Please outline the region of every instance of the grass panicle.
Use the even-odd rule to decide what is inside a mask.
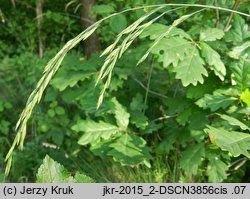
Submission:
[[[104,52],[106,52],[102,54],[109,54],[105,60],[105,61],[100,71],[99,75],[97,79],[96,84],[102,79],[104,79],[107,75],[108,77],[98,99],[97,109],[99,108],[102,103],[104,95],[105,92],[109,85],[111,79],[111,75],[114,67],[117,61],[123,54],[138,36],[147,28],[157,20],[164,15],[170,12],[183,8],[184,7],[179,7],[177,8],[168,10],[162,13],[156,17],[145,23],[141,25],[142,21],[138,20],[125,29],[123,33],[118,35],[118,36],[114,43],[109,46]],[[152,14],[159,10],[160,9],[154,9],[150,14],[144,15],[144,16],[140,18],[146,19],[147,18]],[[122,37],[122,35],[124,35],[127,34],[129,35],[124,39],[120,45],[115,48],[114,48],[119,42]]]

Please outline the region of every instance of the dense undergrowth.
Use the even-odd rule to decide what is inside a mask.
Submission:
[[[33,90],[42,74],[44,67],[66,41],[78,33],[76,19],[69,17],[75,13],[73,8],[65,14],[55,11],[49,2],[44,21],[44,38],[48,44],[43,58],[39,59],[36,54],[36,30],[33,23],[24,12],[26,8],[21,3],[19,12],[11,4],[0,9],[7,18],[7,14],[4,9],[21,13],[20,20],[25,19],[25,23],[20,25],[10,16],[7,22],[0,24],[11,33],[3,34],[0,49],[0,87],[1,91],[0,100],[0,180],[16,182],[42,182],[49,181],[46,171],[54,171],[55,181],[70,182],[249,182],[250,132],[249,121],[250,107],[250,41],[249,18],[235,13],[230,21],[231,13],[215,9],[203,9],[196,7],[163,7],[158,9],[149,7],[122,14],[103,22],[97,29],[103,49],[113,43],[115,36],[141,17],[148,16],[129,36],[135,34],[136,38],[131,47],[118,59],[114,68],[108,66],[103,68],[103,63],[113,57],[100,57],[100,53],[96,53],[87,59],[79,46],[68,53],[58,71],[49,83],[41,102],[34,110],[27,126],[27,133],[23,151],[15,150],[11,153],[12,166],[8,177],[4,178],[5,157],[16,134],[14,127],[29,95]],[[101,19],[124,7],[134,7],[153,4],[149,1],[133,1],[129,3],[115,2],[106,4],[102,1],[98,1],[93,10],[97,19]],[[248,1],[242,1],[238,9],[245,13],[249,13],[250,5]],[[220,7],[232,8],[234,1],[216,1]],[[126,46],[124,42],[133,40],[124,33],[117,45]],[[214,1],[187,1],[191,3],[213,5]],[[110,76],[111,80],[107,88],[103,90]],[[137,66],[138,61],[143,57],[144,61]],[[113,48],[110,52],[114,55],[117,51]],[[13,40],[17,43],[18,47],[13,47]],[[23,30],[24,34],[19,36],[18,32]],[[166,3],[180,3],[178,0]],[[149,48],[148,57],[144,56]],[[33,27],[25,31],[25,27]],[[100,81],[97,85],[98,76]]]

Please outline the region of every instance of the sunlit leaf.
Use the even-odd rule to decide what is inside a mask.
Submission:
[[[55,161],[47,155],[44,159],[43,162],[43,163],[38,170],[37,175],[37,182],[40,183],[60,183],[64,182],[71,183],[76,181],[74,179],[63,166]]]
[[[203,98],[199,99],[196,103],[198,106],[204,109],[211,109],[211,111],[215,111],[221,108],[224,109],[225,109],[235,102],[238,99],[234,97],[230,97],[217,92],[212,93],[214,94],[205,94]]]
[[[119,130],[120,129],[116,126],[102,121],[98,122],[96,122],[92,120],[79,120],[73,127],[72,125],[72,130],[76,131],[77,132],[84,132],[84,133],[80,138],[77,144],[84,145],[91,143],[98,142],[102,139],[109,139],[112,135],[116,134]]]
[[[220,128],[215,128],[211,126],[207,126],[209,127],[205,129],[205,131],[208,135],[209,134],[210,139],[212,138],[214,143],[223,150],[226,151],[230,152],[234,157],[236,157],[242,154],[249,158],[250,156],[249,149],[250,151],[250,134],[233,131],[228,131],[224,129]]]
[[[220,56],[220,55],[207,44],[203,42],[200,44],[202,51],[202,55],[211,68],[213,70],[214,70],[215,75],[216,75],[223,81],[226,74],[226,69],[224,63],[221,61]]]
[[[228,169],[227,165],[217,157],[213,157],[209,159],[209,161],[207,169],[207,173],[209,182],[214,182],[212,183],[218,182],[222,182],[225,178],[226,180],[227,176],[226,172]]]
[[[224,114],[222,115],[219,114],[221,118],[227,121],[228,121],[229,124],[234,126],[238,126],[243,130],[249,130],[250,132],[250,128],[246,125],[237,119],[233,117],[231,117],[227,115]],[[249,98],[247,99],[250,99],[250,91],[249,94]]]
[[[218,39],[221,39],[224,35],[224,34],[223,30],[216,28],[209,28],[205,30],[200,33],[200,40],[203,41],[214,41]]]
[[[194,51],[195,47],[191,44],[191,42],[185,39],[178,37],[172,37],[168,38],[164,38],[153,48],[151,52],[155,54],[159,55],[159,61],[162,62],[163,62],[164,67],[166,67],[173,63],[173,66],[177,66],[181,61],[183,61],[186,56],[189,55],[190,51]]]
[[[234,63],[231,65],[231,69],[233,73],[232,78],[234,80],[237,87],[241,92],[245,91],[245,89],[250,88],[250,60],[248,59],[240,59],[239,61]]]
[[[125,109],[117,100],[118,99],[114,98],[110,101],[114,104],[114,112],[116,120],[118,126],[122,128],[122,130],[126,130],[128,126],[129,122],[129,119],[130,115]]]
[[[250,37],[250,31],[248,29],[248,25],[246,24],[244,19],[240,16],[236,14],[235,14],[233,18],[232,28],[226,33],[226,39],[233,42],[235,44],[242,44],[242,42],[246,39]]]
[[[75,71],[64,71],[60,73],[58,73],[58,74],[55,78],[51,80],[51,82],[52,86],[53,86],[61,91],[65,90],[68,87],[72,87],[76,85],[79,81],[82,81],[91,77],[92,75],[93,77],[93,72],[89,72],[81,71],[83,72]]]
[[[248,105],[246,106],[250,106],[250,92],[248,89],[246,90],[242,93],[240,97],[241,101],[242,101]]]
[[[176,67],[174,67],[173,71],[176,72],[176,78],[181,80],[183,85],[185,87],[191,84],[196,85],[197,85],[198,82],[202,83],[204,82],[203,75],[206,76],[208,76],[208,74],[205,68],[204,67],[204,62],[199,55],[199,53],[195,48],[193,51],[189,52],[189,55],[184,58]]]
[[[232,58],[237,59],[241,58],[240,57],[240,56],[244,56],[244,53],[245,55],[247,49],[250,49],[250,41],[248,41],[239,46],[232,48],[234,49],[227,54]],[[250,56],[249,54],[248,56]]]
[[[75,181],[78,183],[94,183],[95,181],[95,180],[88,176],[84,174],[82,174],[78,172],[77,172],[74,177]]]
[[[77,172],[74,177],[70,175],[70,174],[62,165],[55,161],[47,155],[46,156],[43,161],[43,163],[39,168],[36,177],[37,178],[36,181],[38,183],[76,183],[74,182],[81,183],[90,183],[94,182],[94,180],[84,174]]]

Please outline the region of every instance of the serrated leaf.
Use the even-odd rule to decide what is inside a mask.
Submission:
[[[240,44],[246,39],[250,37],[250,31],[248,29],[248,25],[246,24],[244,19],[240,16],[236,14],[235,14],[233,18],[232,28],[228,31],[226,35],[226,39],[233,42],[235,44]]]
[[[200,33],[200,40],[203,41],[214,41],[218,39],[221,39],[224,35],[224,34],[223,30],[216,28],[209,28],[205,30]]]
[[[77,172],[74,177],[75,181],[78,183],[94,183],[95,181],[95,180],[88,176],[84,174],[82,174],[78,172]]]
[[[221,61],[220,56],[220,55],[207,44],[201,41],[200,46],[202,50],[201,53],[204,58],[206,61],[210,66],[212,70],[214,70],[215,75],[216,75],[223,81],[226,74],[226,69],[224,63]]]
[[[138,62],[137,65],[138,65],[144,61],[148,56],[151,51],[152,53],[152,49],[156,46],[157,46],[157,44],[161,43],[160,41],[165,37],[169,36],[169,34],[173,29],[173,28],[177,26],[184,21],[190,17],[198,12],[202,11],[200,10],[196,12],[194,12],[192,13],[187,15],[183,15],[179,18],[175,20],[174,21],[170,27],[169,27],[167,31],[166,31],[157,38],[156,39],[147,51],[141,58]]]
[[[250,48],[250,41],[248,41],[239,46],[233,48],[233,50],[228,53],[229,56],[234,59],[238,59],[241,57],[239,56],[244,56],[244,54],[246,51],[246,50]],[[250,56],[249,54],[248,56]]]
[[[124,81],[125,80],[114,77],[112,81],[110,82],[109,89],[110,92],[114,91],[118,91],[118,89],[123,87]]]
[[[202,163],[202,159],[204,158],[205,154],[205,148],[204,144],[197,144],[195,145],[189,146],[183,153],[181,158],[180,161],[180,166],[187,174],[191,174],[195,175],[197,174],[199,165]]]
[[[130,115],[125,109],[116,99],[117,98],[112,98],[111,102],[114,104],[114,112],[116,120],[118,126],[121,127],[122,130],[126,130],[128,126],[129,122],[129,119]]]
[[[75,182],[74,178],[71,176],[63,166],[55,161],[47,155],[46,155],[45,159],[44,157],[43,163],[39,168],[37,174],[37,178],[36,182],[39,183],[70,183]]]
[[[240,127],[242,130],[249,130],[250,132],[250,128],[246,125],[237,119],[233,117],[231,117],[227,115],[224,114],[222,115],[219,114],[220,117],[225,120],[231,125]],[[250,94],[249,92],[249,98],[247,99],[250,99]]]
[[[189,109],[186,109],[182,112],[180,113],[176,119],[176,120],[179,124],[184,126],[188,121],[189,118],[192,114],[192,108],[187,108]]]
[[[157,38],[162,34],[166,32],[169,28],[170,27],[163,24],[155,23],[145,29],[139,37],[140,38],[144,38],[149,36],[151,40],[155,40]],[[187,40],[192,40],[191,36],[181,29],[179,28],[174,27],[168,35],[167,37],[180,36],[178,37],[189,39]]]
[[[250,106],[250,92],[247,88],[241,95],[240,97],[241,101],[242,101],[248,105],[246,106]]]
[[[174,67],[173,71],[176,72],[176,78],[181,80],[183,85],[185,87],[191,84],[195,85],[199,82],[202,84],[204,81],[203,76],[201,75],[208,76],[208,74],[205,68],[204,67],[204,62],[199,55],[199,53],[196,48],[192,51],[188,53],[190,54],[184,58],[176,67]]]
[[[132,111],[134,112],[131,112],[131,123],[135,125],[136,127],[141,129],[144,130],[148,125],[148,119],[144,114],[143,112],[136,111]]]
[[[143,96],[141,94],[137,93],[135,97],[132,98],[132,102],[130,104],[130,109],[133,111],[141,111],[147,108],[144,104],[143,101]]]
[[[112,149],[112,150],[108,152],[108,155],[112,156],[114,159],[122,164],[134,166],[140,164],[146,164],[146,166],[149,166],[149,160],[151,157],[150,153],[150,149],[146,145],[146,141],[140,137],[130,134],[124,134],[113,143],[109,145]]]
[[[74,177],[69,174],[69,173],[62,165],[55,161],[47,155],[46,156],[43,161],[43,164],[40,166],[36,175],[36,182],[39,183],[91,183],[95,182],[93,179],[88,176],[87,176],[78,172],[77,172]]]
[[[154,46],[151,52],[158,55],[159,57],[159,62],[163,62],[163,66],[166,67],[170,65],[171,64],[173,64],[173,66],[177,66],[180,61],[184,60],[184,58],[191,52],[189,51],[193,51],[195,48],[191,43],[191,42],[185,39],[178,37],[172,37],[168,38],[164,38],[160,40],[162,41],[160,42],[155,46]]]
[[[235,81],[236,85],[239,89],[240,91],[244,91],[246,89],[250,87],[250,60],[248,59],[241,59],[238,61],[231,65],[231,69],[233,73],[232,79]]]
[[[84,132],[84,133],[80,138],[78,141],[78,144],[82,145],[86,145],[86,144],[98,142],[102,139],[108,140],[107,139],[119,132],[119,128],[116,126],[102,121],[98,122],[96,122],[92,120],[80,120],[73,127],[72,125],[72,130],[73,130],[77,132]]]
[[[249,158],[250,158],[250,152],[249,154],[250,146],[250,134],[243,133],[234,131],[228,131],[224,129],[221,129],[215,128],[211,126],[206,126],[209,127],[204,130],[207,134],[209,134],[210,139],[212,139],[213,143],[214,143],[224,151],[228,151],[229,152],[235,157],[236,157],[242,154]]]
[[[68,87],[72,87],[76,85],[79,81],[82,81],[89,78],[93,75],[93,72],[79,71],[64,71],[59,74],[53,79],[51,81],[52,86],[60,90],[61,91],[65,90]]]
[[[204,109],[211,109],[211,111],[215,111],[221,108],[224,109],[226,109],[228,107],[238,99],[236,98],[227,96],[220,93],[214,92],[213,95],[209,94],[205,94],[203,98],[199,99],[195,104],[196,104],[200,107]]]
[[[226,180],[227,176],[226,172],[228,169],[227,165],[217,157],[216,157],[209,159],[209,161],[207,169],[207,174],[209,182],[215,183],[218,182],[222,182],[225,178]]]

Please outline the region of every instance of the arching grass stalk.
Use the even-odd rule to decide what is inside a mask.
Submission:
[[[100,81],[98,80],[105,78],[107,75],[107,78],[103,88],[100,94],[97,106],[97,110],[99,108],[102,103],[104,95],[104,94],[110,83],[113,69],[117,61],[129,46],[131,45],[135,38],[137,38],[143,31],[144,30],[154,22],[165,14],[174,10],[181,9],[179,8],[175,8],[177,9],[168,10],[152,20],[138,27],[124,39],[123,43],[116,48],[112,50],[111,51],[109,46],[106,50],[107,51],[109,50],[109,55],[106,59],[104,64],[102,67],[96,84]],[[163,33],[159,36],[143,56],[139,61],[137,64],[138,65],[146,59],[153,48],[154,47],[165,37],[172,31],[174,27],[178,26],[178,25],[194,15],[200,12],[205,10],[207,8],[204,8],[187,15],[184,15],[178,19],[174,21],[172,25]],[[116,45],[120,39],[121,37],[118,36],[119,40],[114,42],[114,45]],[[111,43],[112,48],[111,49],[113,48],[112,44]]]
[[[18,146],[22,151],[26,135],[26,131],[27,123],[36,104],[38,104],[40,101],[44,91],[52,78],[55,74],[59,68],[64,58],[68,52],[70,50],[77,45],[80,41],[85,40],[99,27],[102,22],[108,19],[117,15],[131,11],[142,9],[151,8],[156,8],[148,13],[147,13],[139,19],[134,24],[134,26],[130,26],[120,33],[117,38],[115,42],[108,47],[102,55],[109,54],[108,57],[113,60],[111,62],[106,60],[102,68],[97,82],[101,79],[107,77],[104,88],[101,93],[98,103],[98,107],[100,106],[104,93],[108,86],[111,80],[112,70],[117,60],[124,52],[128,48],[135,38],[148,26],[149,22],[144,24],[140,26],[139,25],[152,14],[156,12],[160,9],[170,6],[177,7],[195,7],[211,9],[215,9],[239,14],[250,18],[250,15],[245,13],[229,9],[210,5],[192,4],[157,4],[159,5],[139,6],[141,7],[132,8],[110,15],[98,21],[92,25],[84,31],[71,40],[67,42],[61,50],[49,61],[44,70],[41,78],[37,84],[35,88],[29,97],[25,106],[16,125],[16,129],[17,133],[12,145],[9,151],[6,156],[5,160],[7,163],[5,171],[5,175],[8,175],[11,167],[12,158],[14,149]],[[115,48],[118,43],[124,34],[127,34],[128,36],[121,45]],[[184,16],[177,20],[171,26],[175,26],[182,22],[185,17]]]
[[[109,54],[105,60],[105,61],[100,71],[99,75],[97,79],[96,84],[101,80],[99,79],[104,79],[107,75],[107,78],[104,86],[102,90],[101,91],[98,101],[97,108],[98,109],[100,105],[101,105],[103,100],[104,94],[110,83],[112,75],[112,72],[117,60],[121,57],[126,50],[139,35],[148,27],[161,17],[167,13],[183,8],[184,7],[177,7],[179,8],[172,9],[164,12],[151,20],[145,24],[139,25],[142,21],[140,19],[149,17],[151,14],[155,13],[158,9],[153,10],[149,15],[145,15],[145,17],[142,17],[121,32],[118,36],[115,42],[108,47],[101,56],[106,55],[104,54]],[[128,35],[119,46],[116,47],[117,43],[121,40],[122,35],[126,35],[124,34],[128,34]],[[161,6],[160,9],[162,8]]]

